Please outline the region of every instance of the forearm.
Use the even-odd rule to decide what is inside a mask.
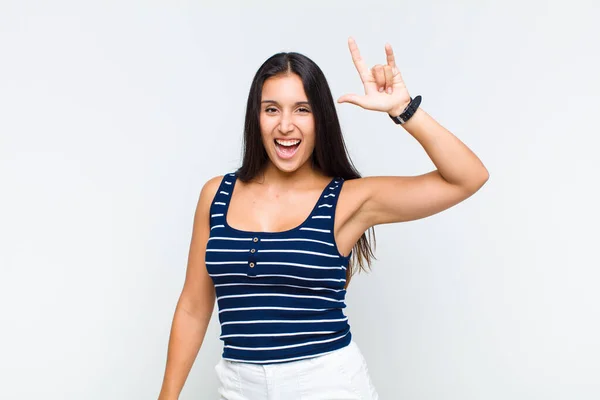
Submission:
[[[426,113],[423,109],[419,108],[412,118],[402,125],[422,146],[437,168],[439,173],[447,182],[475,191],[488,179],[488,171],[478,157],[463,143],[455,136]]]
[[[178,303],[174,316],[170,335],[165,373],[159,398],[159,400],[173,400],[178,398],[204,339],[212,311],[207,309],[198,316],[193,315],[189,313]]]

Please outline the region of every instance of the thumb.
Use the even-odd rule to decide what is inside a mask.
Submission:
[[[338,98],[337,102],[340,103],[349,103],[357,105],[364,108],[365,103],[363,100],[363,96],[360,96],[356,94],[346,94]]]

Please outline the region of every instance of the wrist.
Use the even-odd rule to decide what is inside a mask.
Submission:
[[[408,102],[400,104],[400,105],[393,107],[390,111],[389,109],[388,114],[392,117],[396,117],[403,113],[406,109],[410,103],[410,99]]]
[[[422,108],[420,107],[419,107],[411,118],[402,125],[406,131],[410,133],[412,135],[417,127],[421,126],[423,122],[423,118],[425,114]]]
[[[414,98],[415,99],[411,98],[409,104],[405,106],[405,108],[398,114],[391,114],[392,112],[397,113],[398,107],[404,105],[400,105],[392,108],[388,114],[391,119],[397,124],[403,124],[410,120],[420,106],[423,97],[419,95]]]

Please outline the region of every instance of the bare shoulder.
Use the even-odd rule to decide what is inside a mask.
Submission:
[[[360,204],[364,202],[368,196],[368,192],[365,183],[365,179],[369,178],[356,178],[352,179],[345,180],[340,193],[340,197],[339,202],[343,202],[345,208],[349,207],[353,209],[359,208]]]
[[[357,215],[359,217],[361,208],[367,200],[369,195],[368,189],[365,183],[365,178],[356,178],[352,179],[344,180],[337,206],[336,215],[336,223],[340,228],[352,221],[354,226],[358,223],[358,229],[366,230],[369,227],[357,220]],[[365,225],[364,227],[360,225]]]
[[[336,207],[334,225],[334,233],[336,242],[339,250],[342,255],[348,255],[359,239],[369,227],[368,221],[361,217],[362,213],[360,211],[369,194],[365,191],[364,178],[356,178],[354,179],[348,179],[344,180]]]
[[[206,181],[202,189],[203,192],[207,192],[207,194],[211,194],[214,196],[224,176],[225,175],[219,175],[213,177]]]
[[[206,213],[210,207],[210,203],[215,196],[217,191],[224,176],[225,175],[220,175],[211,178],[205,182],[201,190],[198,202],[197,210],[204,209]]]

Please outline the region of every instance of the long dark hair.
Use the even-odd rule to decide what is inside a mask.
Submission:
[[[315,147],[311,157],[312,167],[331,177],[341,177],[348,180],[362,177],[353,164],[347,152],[331,91],[322,70],[310,58],[295,52],[281,52],[270,57],[262,64],[255,75],[251,85],[247,102],[243,143],[243,164],[236,172],[238,179],[247,182],[256,177],[263,169],[268,160],[268,156],[262,142],[259,118],[263,84],[270,77],[295,74],[300,77],[314,116],[315,126]],[[356,270],[354,266],[357,262],[360,269],[366,271],[365,264],[370,268],[372,259],[376,259],[370,241],[375,245],[375,236],[373,226],[368,230],[369,240],[365,232],[353,248],[353,254],[347,273],[347,285]]]

